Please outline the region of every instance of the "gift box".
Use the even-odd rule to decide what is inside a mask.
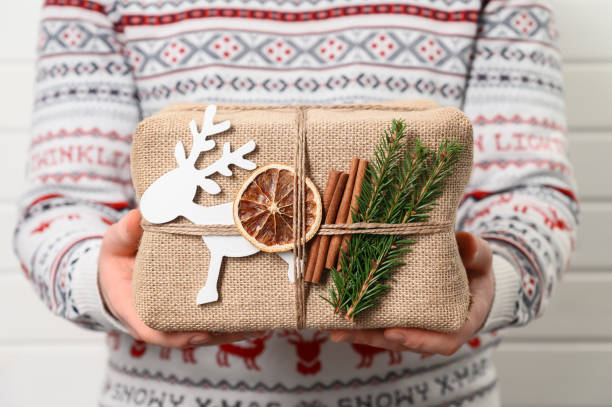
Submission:
[[[135,131],[131,159],[132,178],[143,215],[143,233],[133,270],[133,294],[137,313],[145,324],[157,330],[230,332],[286,328],[360,328],[415,327],[444,332],[454,332],[466,321],[470,304],[470,294],[465,270],[460,259],[454,233],[456,211],[470,175],[472,163],[472,127],[467,117],[459,109],[439,106],[425,99],[388,103],[332,106],[285,106],[180,104],[172,105],[141,122]],[[402,265],[395,270],[387,291],[377,304],[352,320],[340,315],[325,299],[333,282],[326,271],[317,285],[304,281],[308,251],[313,242],[295,245],[291,251],[269,252],[260,250],[239,233],[235,218],[235,198],[253,171],[278,164],[295,170],[295,186],[305,191],[312,188],[322,196],[330,176],[330,169],[348,169],[353,157],[371,158],[381,137],[394,120],[403,120],[407,139],[420,141],[433,151],[450,138],[464,147],[425,224],[436,226],[428,232],[416,234],[409,253],[402,254]],[[302,233],[309,227],[315,236],[324,229],[325,211],[316,220],[286,209],[293,218],[302,217]],[[302,211],[314,194],[310,192],[297,201]],[[313,183],[307,185],[300,173]]]

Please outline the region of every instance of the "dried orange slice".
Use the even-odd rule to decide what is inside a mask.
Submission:
[[[242,185],[238,192],[234,201],[233,211],[234,221],[241,234],[255,246],[264,252],[279,252],[291,250],[295,245],[293,233],[294,178],[295,174],[294,168],[283,164],[274,163],[261,167],[253,172]],[[314,236],[320,226],[322,215],[322,206],[320,194],[310,179],[305,177],[306,192],[305,197],[306,242]]]

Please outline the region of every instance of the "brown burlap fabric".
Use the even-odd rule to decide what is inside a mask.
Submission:
[[[198,306],[195,301],[198,291],[204,286],[209,262],[209,251],[200,236],[155,231],[155,227],[148,227],[142,237],[134,268],[133,290],[136,309],[143,322],[153,328],[165,331],[185,331],[202,330],[224,332],[296,327],[296,290],[287,278],[287,265],[278,255],[262,252],[243,258],[224,258],[218,284],[219,301]],[[445,139],[458,139],[465,148],[453,177],[449,181],[432,214],[431,223],[454,222],[458,205],[470,175],[472,163],[472,127],[466,116],[455,108],[440,108],[431,101],[414,100],[370,105],[320,106],[304,106],[306,123],[306,173],[322,193],[330,167],[347,170],[352,157],[370,158],[381,134],[394,118],[405,118],[410,139],[419,138],[433,149]],[[320,297],[327,295],[328,278],[318,285],[306,285],[304,326],[323,329],[346,328],[416,327],[445,332],[456,331],[467,318],[470,302],[467,277],[459,256],[453,228],[446,231],[418,236],[412,252],[405,256],[405,265],[395,273],[392,288],[377,307],[360,315],[354,324],[333,313],[333,308]],[[232,127],[224,133],[212,136],[216,141],[216,148],[201,155],[196,166],[201,168],[217,160],[224,142],[231,141],[233,149],[254,138],[257,149],[246,157],[261,166],[274,161],[293,165],[296,148],[296,116],[298,111],[295,106],[219,105],[215,122],[230,119]],[[192,139],[188,124],[192,119],[201,124],[206,104],[177,104],[169,107],[140,123],[135,133],[132,152],[132,176],[138,198],[160,176],[177,166],[173,151],[178,140],[182,141],[187,151],[191,148]],[[213,176],[223,190],[219,195],[209,195],[199,190],[194,201],[204,207],[232,201],[237,190],[249,172],[233,166],[233,177]],[[177,218],[172,225],[191,224],[186,219]]]

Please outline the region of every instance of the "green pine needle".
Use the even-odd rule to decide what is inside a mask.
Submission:
[[[436,200],[443,192],[446,180],[452,174],[463,146],[455,140],[444,141],[435,152],[426,147],[418,139],[412,143],[407,142],[406,123],[402,120],[393,120],[391,125],[384,133],[374,152],[374,158],[368,167],[357,202],[358,208],[352,215],[353,222],[388,223],[392,224],[425,222],[429,220],[431,210],[436,206]],[[346,252],[341,252],[340,269],[332,268],[329,273],[333,284],[328,289],[329,298],[323,298],[334,307],[335,313],[342,313],[351,321],[360,313],[377,305],[382,297],[391,289],[392,275],[398,267],[403,265],[402,259],[411,249],[416,240],[399,235],[380,235],[358,234],[350,238]]]

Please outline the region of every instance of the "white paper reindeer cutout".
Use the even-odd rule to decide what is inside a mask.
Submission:
[[[220,186],[208,177],[216,173],[231,177],[232,173],[228,166],[232,164],[247,170],[254,170],[258,165],[243,157],[255,149],[255,142],[251,140],[232,153],[229,142],[224,143],[221,158],[204,169],[196,169],[195,163],[201,153],[212,150],[216,143],[206,137],[225,132],[230,126],[229,120],[213,124],[216,109],[216,105],[209,105],[205,112],[202,130],[198,131],[195,119],[189,124],[194,143],[187,157],[182,141],[177,142],[174,153],[178,167],[164,174],[146,189],[140,200],[140,208],[142,215],[148,222],[156,224],[169,222],[182,215],[195,224],[204,225],[216,224],[225,225],[234,224],[233,215],[233,202],[207,207],[193,203],[199,185],[206,193],[214,195],[221,191]],[[227,236],[207,235],[201,237],[210,251],[210,260],[206,284],[198,293],[196,303],[202,304],[218,301],[217,283],[223,257],[246,257],[260,251],[242,236]],[[278,253],[281,258],[289,264],[288,275],[290,282],[294,283],[293,268],[293,254],[289,251]]]

